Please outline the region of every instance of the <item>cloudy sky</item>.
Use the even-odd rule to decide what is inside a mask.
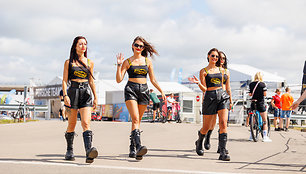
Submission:
[[[302,0],[197,0],[174,0],[170,1],[160,0],[60,0],[0,0],[0,59],[1,65],[0,84],[18,84],[29,83],[30,78],[38,79],[43,83],[48,83],[56,76],[62,76],[64,60],[68,58],[71,45],[74,38],[79,35],[85,36],[88,41],[88,57],[95,62],[95,71],[100,72],[100,78],[109,79],[115,79],[116,63],[115,55],[121,51],[126,57],[132,56],[131,45],[134,38],[139,35],[144,37],[156,47],[160,55],[154,62],[155,75],[159,81],[168,81],[173,70],[183,68],[183,79],[198,70],[207,65],[206,56],[209,49],[215,47],[225,52],[231,63],[240,64],[247,64],[284,77],[290,83],[301,83],[302,73],[306,55],[306,1]]]

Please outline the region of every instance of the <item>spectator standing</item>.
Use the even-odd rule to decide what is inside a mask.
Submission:
[[[152,121],[153,123],[155,122],[156,114],[156,110],[158,113],[158,118],[160,118],[160,101],[157,96],[153,89],[150,89],[150,95],[149,93],[150,97],[151,101],[152,99],[153,105],[153,117]]]
[[[291,91],[289,87],[288,87],[284,90],[286,90],[286,93],[282,95],[280,100],[281,104],[282,112],[280,119],[280,123],[279,124],[280,130],[283,130],[288,131],[289,124],[292,111],[290,107],[293,103],[294,100],[290,93]],[[283,119],[286,118],[286,126],[284,130],[283,126]]]
[[[59,97],[61,101],[60,114],[62,117],[63,121],[66,121],[66,112],[64,104],[65,106],[64,101],[64,99],[63,90],[61,90],[60,93]]]
[[[171,118],[172,108],[174,103],[176,103],[175,98],[174,100],[174,95],[172,92],[168,98],[167,96],[167,110],[168,122],[170,122]]]
[[[274,119],[273,123],[275,128],[275,131],[280,131],[280,130],[279,126],[277,129],[277,118],[280,122],[281,111],[280,96],[281,92],[280,89],[277,88],[275,92],[277,94],[273,96],[272,97],[271,104],[274,109]]]

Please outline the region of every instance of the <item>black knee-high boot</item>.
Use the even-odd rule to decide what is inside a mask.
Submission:
[[[200,130],[199,132],[198,130],[198,139],[195,143],[196,147],[196,151],[199,156],[203,156],[204,152],[203,145],[203,141],[205,137],[205,134],[201,134]]]
[[[86,163],[92,163],[97,156],[98,156],[98,152],[96,148],[94,147],[92,147],[92,137],[93,135],[91,130],[86,130],[83,134],[84,145],[86,153]]]
[[[136,147],[136,160],[142,160],[144,154],[145,155],[147,153],[147,149],[146,146],[142,146],[141,144],[140,135],[140,130],[138,129],[136,129],[132,131],[132,136],[134,143]]]
[[[217,153],[220,153],[220,146],[218,141],[218,148]],[[226,154],[229,154],[228,150],[226,148],[225,150]],[[218,140],[220,136],[220,133],[219,135],[220,130],[218,130]]]
[[[65,160],[69,160],[74,161],[75,159],[73,152],[73,143],[75,132],[67,132],[65,133],[65,137],[67,144],[67,151],[65,155]]]
[[[223,133],[219,135],[219,139],[220,153],[219,160],[228,161],[230,161],[230,156],[226,154],[226,149],[227,137],[227,133]]]
[[[135,158],[136,156],[135,144],[133,140],[132,133],[130,136],[130,146],[129,157],[131,158]]]
[[[206,135],[204,143],[204,148],[207,150],[209,150],[211,146],[210,143],[210,137],[212,133],[213,130],[209,130]]]

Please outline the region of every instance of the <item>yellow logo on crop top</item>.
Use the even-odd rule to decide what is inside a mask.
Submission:
[[[211,83],[216,84],[220,84],[221,80],[218,78],[212,78],[211,81]]]
[[[147,72],[145,69],[134,69],[134,73],[136,74],[140,74],[144,75],[148,73]]]
[[[87,74],[86,72],[82,71],[74,71],[74,75],[81,78],[86,78]]]

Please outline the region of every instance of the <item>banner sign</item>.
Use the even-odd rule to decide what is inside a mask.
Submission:
[[[62,89],[62,85],[58,84],[60,85],[52,85],[46,86],[34,87],[34,99],[54,99],[59,97],[59,94]]]
[[[120,104],[114,104],[113,107],[113,120],[115,121],[124,122],[128,122],[130,119],[128,110],[125,104],[126,103],[122,103]]]

